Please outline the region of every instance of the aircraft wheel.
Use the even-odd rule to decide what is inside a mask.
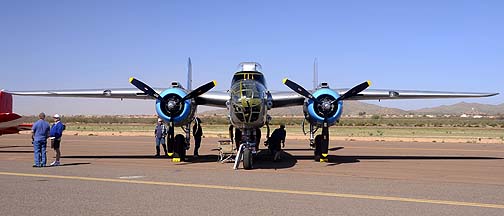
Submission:
[[[253,157],[252,152],[249,148],[245,148],[243,152],[243,165],[244,169],[249,170],[253,168]]]

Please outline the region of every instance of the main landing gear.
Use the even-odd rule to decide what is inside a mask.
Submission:
[[[310,124],[310,144],[314,149],[314,160],[318,162],[328,162],[328,157],[329,135],[329,128],[325,122],[322,128],[322,133],[314,137],[314,133],[315,133],[317,129],[313,130],[314,126]]]

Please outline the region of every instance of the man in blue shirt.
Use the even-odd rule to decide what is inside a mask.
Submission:
[[[32,137],[34,149],[34,163],[33,167],[45,167],[46,163],[46,151],[47,139],[49,135],[50,126],[49,125],[44,119],[45,119],[45,114],[40,112],[39,116],[39,120],[34,123],[32,127]]]
[[[50,166],[59,166],[60,164],[60,156],[61,158],[60,146],[62,134],[65,126],[64,125],[60,120],[60,115],[58,114],[53,115],[54,123],[51,128],[50,131],[51,148],[53,148],[56,154],[56,157],[55,161],[50,164]]]

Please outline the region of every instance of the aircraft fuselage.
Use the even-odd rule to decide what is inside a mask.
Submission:
[[[270,99],[263,74],[259,71],[261,66],[257,63],[251,62],[240,63],[239,71],[235,73],[231,84],[230,93],[230,98],[228,106],[230,116],[230,120],[232,125],[243,130],[258,128],[262,127],[266,123],[266,119],[268,107],[268,103]]]

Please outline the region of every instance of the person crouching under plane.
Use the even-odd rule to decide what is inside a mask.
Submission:
[[[50,164],[50,166],[59,166],[60,164],[60,160],[61,154],[60,150],[62,133],[65,128],[65,126],[60,120],[61,116],[58,114],[53,115],[54,123],[51,127],[49,136],[51,144],[51,148],[53,148],[55,152],[55,161]]]
[[[165,141],[165,138],[167,134],[167,129],[165,125],[163,124],[163,120],[160,118],[158,118],[157,124],[155,128],[154,135],[155,133],[156,151],[155,157],[160,157],[160,143],[162,146],[166,157],[167,155],[168,157],[167,149]]]
[[[271,136],[269,137],[267,141],[268,143],[268,147],[274,159],[272,160],[276,161],[282,158],[280,158],[282,147],[285,147],[285,139],[286,137],[285,124],[282,123],[279,128],[275,129]]]

